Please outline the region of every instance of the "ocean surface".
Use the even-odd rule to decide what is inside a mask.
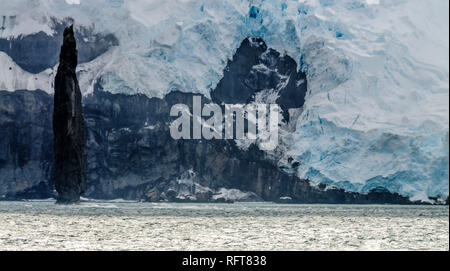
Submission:
[[[64,206],[54,204],[53,200],[39,201],[0,202],[0,250],[7,250],[449,250],[449,206],[348,205],[285,205],[270,203],[201,204],[163,203],[143,203],[120,201],[87,201],[78,205]]]

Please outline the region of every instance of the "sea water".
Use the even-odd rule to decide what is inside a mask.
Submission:
[[[89,201],[67,206],[54,204],[54,200],[38,201],[0,202],[0,250],[7,250],[449,250],[449,206],[353,205],[287,205],[268,203],[201,204],[191,203],[145,203],[121,201]]]

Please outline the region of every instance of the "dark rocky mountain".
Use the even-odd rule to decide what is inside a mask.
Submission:
[[[225,70],[224,75],[216,87],[211,93],[212,100],[216,103],[225,103],[232,104],[243,103],[245,104],[251,102],[255,94],[264,90],[275,89],[279,90],[280,96],[276,101],[283,111],[283,115],[286,120],[289,118],[288,109],[301,107],[305,101],[305,96],[307,89],[306,73],[297,70],[297,64],[289,55],[282,55],[278,52],[268,47],[261,38],[253,37],[244,40]]]
[[[246,150],[240,149],[233,140],[173,140],[169,133],[169,112],[172,105],[182,103],[192,107],[192,93],[172,92],[161,99],[137,95],[112,94],[103,89],[100,79],[92,95],[84,97],[83,102],[86,129],[87,155],[87,179],[85,197],[103,199],[119,198],[152,201],[228,201],[220,189],[238,189],[247,193],[240,200],[260,200],[303,203],[412,203],[407,198],[381,190],[375,190],[368,194],[350,193],[323,185],[311,186],[309,182],[286,172],[294,172],[299,163],[291,163],[291,171],[277,167],[277,161],[253,145]],[[52,101],[53,97],[41,91],[22,91],[10,92],[0,91],[0,195],[5,199],[30,198],[43,198],[54,196],[51,169],[53,164],[51,123]],[[216,88],[211,93],[212,101],[218,103],[246,103],[252,101],[257,93],[268,88],[277,88],[279,95],[278,101],[287,120],[287,109],[302,107],[307,85],[305,74],[298,71],[295,61],[267,47],[261,39],[245,39],[226,68],[224,77]],[[205,97],[201,97],[204,103],[211,102]]]

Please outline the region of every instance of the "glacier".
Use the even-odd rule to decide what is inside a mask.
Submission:
[[[79,68],[80,86],[86,95],[92,92],[97,81],[101,82],[103,89],[112,93],[141,94],[160,98],[174,90],[203,94],[208,97],[223,75],[223,70],[242,40],[250,36],[260,36],[268,46],[293,57],[299,68],[307,72],[308,92],[305,104],[285,148],[285,155],[300,161],[297,176],[309,179],[315,184],[321,183],[363,193],[379,187],[408,196],[415,200],[427,200],[431,197],[448,197],[449,183],[449,2],[445,0],[344,0],[340,1],[324,0],[152,0],[148,1],[102,0],[97,1],[77,0],[23,0],[13,1],[1,0],[3,21],[0,31],[0,38],[11,39],[41,31],[53,36],[51,17],[63,21],[68,17],[74,18],[76,25],[91,26],[101,33],[112,33],[119,39],[119,44],[91,62],[81,64]],[[52,68],[35,75],[26,73],[12,63],[12,67],[25,75],[7,80],[8,68],[0,67],[0,80],[7,90],[39,88],[51,93]],[[1,63],[10,63],[11,59],[0,52]]]

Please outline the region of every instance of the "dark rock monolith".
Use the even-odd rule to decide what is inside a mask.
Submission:
[[[64,30],[64,38],[59,60],[60,61],[55,80],[54,107],[53,118],[54,146],[54,167],[53,176],[56,190],[58,193],[57,203],[74,203],[79,202],[81,194],[84,192],[86,184],[86,154],[85,150],[86,142],[85,128],[82,111],[82,97],[78,82],[76,75],[77,57],[76,41],[74,36],[73,25]]]

